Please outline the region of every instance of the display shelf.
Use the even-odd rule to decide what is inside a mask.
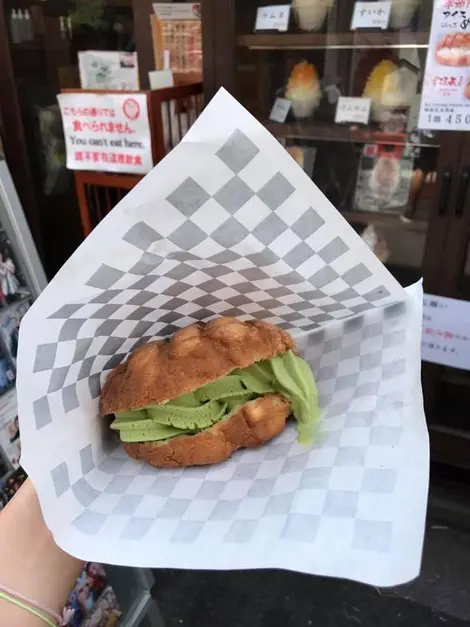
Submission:
[[[288,50],[303,49],[307,50],[324,49],[332,50],[351,49],[392,49],[415,48],[427,49],[428,45],[429,34],[419,32],[415,33],[393,32],[356,32],[322,34],[316,33],[255,33],[238,35],[236,41],[237,47],[246,47],[252,49],[270,50],[283,49]]]
[[[370,143],[374,143],[395,144],[400,145],[409,144],[407,133],[389,133],[358,126],[339,125],[332,123],[324,123],[319,121],[282,123],[284,124],[268,121],[263,123],[273,135],[279,138],[291,137],[295,138],[316,139],[328,141]],[[413,142],[413,145],[419,147],[439,147],[439,137],[421,137],[420,142]]]
[[[420,233],[426,233],[428,226],[428,222],[425,220],[404,220],[402,215],[391,214],[360,211],[346,211],[339,213],[349,222],[362,222],[371,224],[377,227],[395,228],[403,230],[412,231]],[[405,211],[406,207],[402,209]]]

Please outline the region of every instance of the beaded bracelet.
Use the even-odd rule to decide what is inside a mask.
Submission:
[[[0,584],[0,598],[30,613],[43,620],[50,627],[65,627],[69,622],[73,614],[73,610],[65,610],[62,616],[52,610],[45,607],[36,601],[26,597],[4,585]]]

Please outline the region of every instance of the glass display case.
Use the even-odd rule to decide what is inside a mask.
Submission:
[[[51,278],[81,242],[82,236],[73,175],[65,166],[65,147],[60,114],[56,96],[63,89],[80,87],[77,55],[81,50],[134,51],[132,0],[47,0],[1,0],[0,5],[0,74],[3,78],[0,93],[0,126],[10,167],[44,264],[47,275]]]
[[[255,29],[258,8],[264,4],[248,0],[235,0],[234,4],[234,49],[232,91],[240,100],[286,147],[326,196],[360,234],[402,284],[406,286],[423,276],[428,238],[433,240],[429,254],[436,255],[443,247],[444,220],[433,219],[436,208],[435,199],[442,187],[441,215],[449,191],[445,171],[455,156],[455,143],[462,139],[449,133],[421,132],[417,129],[420,96],[427,52],[432,2],[392,0],[387,28],[381,29],[370,25],[371,17],[354,14],[356,2],[333,0],[293,0],[286,32]],[[289,100],[289,112],[272,110],[277,98]],[[438,181],[438,173],[443,173],[444,181]],[[374,12],[377,3],[369,3]]]
[[[355,2],[351,0],[292,0],[289,6],[285,2],[241,0],[206,0],[203,4],[205,83],[206,101],[224,85],[280,142],[404,287],[424,277],[425,292],[470,300],[470,249],[468,185],[470,178],[470,140],[465,132],[425,130],[417,126],[426,68],[434,0],[393,0],[386,2]],[[470,429],[463,417],[470,409],[468,396],[469,372],[423,363],[426,410],[433,436],[432,447],[436,459],[470,467]]]

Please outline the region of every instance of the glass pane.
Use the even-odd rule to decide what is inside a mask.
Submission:
[[[57,271],[83,238],[72,172],[65,168],[65,148],[60,114],[56,96],[62,88],[79,88],[78,52],[86,49],[134,51],[132,11],[132,0],[99,0],[92,2],[88,0],[50,0],[46,2],[28,3],[18,0],[8,0],[3,3],[6,21],[9,26],[11,54],[26,137],[35,193],[39,208],[41,231],[44,247],[46,272],[50,277]]]
[[[291,16],[287,32],[254,29],[258,7],[270,3],[236,0],[237,43],[236,94],[245,106],[271,130],[335,206],[372,247],[400,281],[407,284],[420,278],[431,207],[436,195],[436,174],[440,151],[440,133],[418,132],[417,125],[421,88],[426,58],[433,0],[393,0],[388,28],[351,28],[354,3],[337,0],[293,0]],[[279,110],[272,110],[277,97],[291,101],[287,117]]]
[[[470,301],[470,242],[467,251],[467,255],[465,261],[460,285],[459,296],[461,298]]]

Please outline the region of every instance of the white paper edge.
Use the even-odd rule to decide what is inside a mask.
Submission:
[[[238,545],[226,545],[223,552],[201,559],[200,546],[165,544],[166,554],[162,554],[162,561],[135,559],[136,549],[135,541],[121,540],[122,550],[122,560],[116,561],[113,548],[101,545],[99,551],[94,550],[92,556],[88,551],[88,538],[67,524],[65,528],[59,530],[61,523],[59,511],[54,513],[54,520],[43,511],[46,524],[52,532],[55,542],[62,550],[79,559],[129,567],[193,569],[202,568],[197,562],[205,561],[203,570],[232,570],[273,568],[348,579],[380,587],[389,587],[404,584],[417,577],[420,571],[426,516],[429,479],[429,440],[426,426],[421,385],[420,368],[417,369],[414,385],[416,392],[407,412],[410,421],[415,423],[412,429],[405,430],[400,445],[403,459],[395,491],[407,497],[407,513],[400,522],[393,522],[396,532],[389,554],[382,556],[376,552],[354,551],[354,559],[347,560],[341,550],[328,566],[315,557],[316,566],[312,567],[311,561],[303,543],[288,542],[273,549],[273,544],[267,544],[264,554],[260,549],[251,560],[250,556],[242,553]],[[421,363],[421,345],[423,294],[422,281],[404,289],[413,310],[407,332],[407,346],[409,359]],[[46,494],[44,483],[35,481],[36,470],[30,476],[41,500]],[[403,553],[402,543],[405,538],[407,543],[408,568],[404,570],[400,558]],[[411,460],[415,471],[410,476],[407,468]],[[334,546],[323,557],[334,555]],[[426,486],[426,490],[416,490],[416,486]],[[413,520],[411,532],[407,523]],[[352,559],[353,553],[352,548],[347,557]],[[368,568],[363,567],[365,562],[369,562]],[[418,448],[414,445],[418,440],[420,444]],[[370,573],[364,577],[365,569]]]

